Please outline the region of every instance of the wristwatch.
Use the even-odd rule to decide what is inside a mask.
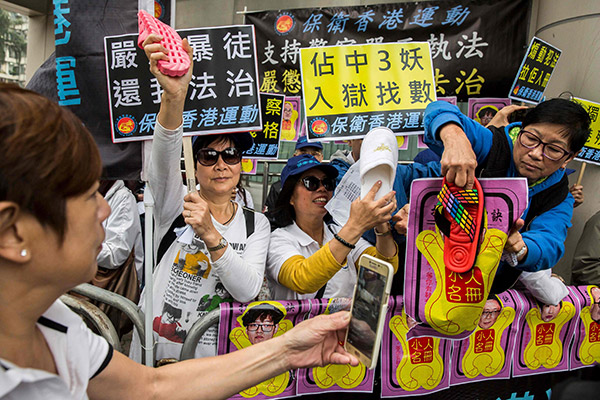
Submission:
[[[521,257],[527,250],[527,247],[525,243],[522,248],[516,253],[515,254],[517,258]]]
[[[213,247],[207,247],[207,249],[210,253],[211,252],[217,251],[224,248],[228,245],[228,243],[225,238],[221,237],[219,244]]]

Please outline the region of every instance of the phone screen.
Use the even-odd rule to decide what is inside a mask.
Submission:
[[[357,287],[352,312],[352,318],[350,324],[347,341],[362,353],[372,358],[374,349],[378,322],[381,309],[382,298],[385,294],[387,279],[385,275],[379,274],[369,269],[361,267],[359,270]]]

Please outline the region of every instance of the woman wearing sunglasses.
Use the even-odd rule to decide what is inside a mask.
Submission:
[[[364,253],[372,255],[392,263],[396,271],[398,267],[398,253],[396,244],[391,235],[391,228],[388,222],[396,208],[395,192],[388,193],[378,201],[374,201],[375,194],[381,186],[381,182],[376,183],[365,198],[355,200],[352,204],[348,221],[343,227],[328,222],[325,205],[332,196],[338,171],[330,165],[321,163],[311,155],[305,154],[291,157],[282,171],[282,189],[277,205],[276,212],[283,227],[272,232],[267,264],[267,273],[273,298],[284,299],[351,297],[356,280],[356,265],[359,257]],[[377,236],[375,248],[361,237],[364,232],[375,227]]]
[[[252,146],[252,139],[250,133],[239,133],[199,136],[193,146],[198,192],[189,193],[182,183],[180,160],[182,141],[182,117],[191,71],[183,77],[164,76],[157,68],[157,61],[166,57],[164,49],[152,34],[146,39],[144,49],[150,61],[150,69],[164,90],[154,135],[151,164],[148,173],[148,180],[155,202],[155,242],[166,249],[154,270],[153,311],[154,329],[156,344],[155,359],[178,359],[182,344],[170,339],[169,331],[175,323],[183,334],[205,313],[200,305],[201,298],[213,304],[235,301],[248,302],[254,300],[262,285],[270,232],[268,220],[262,214],[247,210],[231,199],[232,192],[240,180],[242,152]],[[212,327],[196,349],[196,357],[216,355],[216,327]],[[180,317],[173,321],[162,321],[160,313],[166,303],[178,311]],[[186,226],[167,241],[161,239],[173,231],[174,221],[182,215]],[[141,355],[139,343],[135,334],[130,356],[138,361]],[[216,290],[222,284],[225,294]],[[144,305],[145,291],[139,304]]]

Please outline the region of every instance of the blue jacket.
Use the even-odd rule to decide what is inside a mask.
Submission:
[[[564,244],[567,234],[567,229],[571,226],[574,198],[569,192],[566,197],[560,204],[536,217],[525,227],[521,231],[523,239],[528,248],[528,256],[517,265],[517,269],[530,272],[552,268],[564,254]],[[470,141],[479,165],[487,159],[492,143],[492,132],[475,121],[467,117],[455,106],[443,101],[439,101],[430,104],[426,109],[424,118],[425,130],[424,140],[437,154],[441,155],[443,151],[443,145],[439,137],[439,131],[442,126],[448,123],[454,123],[462,128]],[[528,200],[546,188],[559,182],[565,174],[565,170],[559,169],[543,181],[529,187],[528,194]],[[512,140],[509,135],[510,129],[520,126],[520,123],[514,123],[504,127],[512,153]],[[508,172],[507,177],[519,177],[511,156],[511,161]],[[521,218],[525,219],[529,210],[529,205]],[[500,270],[509,266],[501,262]]]

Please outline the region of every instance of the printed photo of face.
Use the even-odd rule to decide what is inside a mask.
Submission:
[[[292,119],[293,113],[293,106],[290,102],[286,102],[284,103],[283,112],[283,120],[288,121],[289,121]]]
[[[501,312],[502,308],[498,300],[494,299],[488,299],[485,305],[478,324],[481,329],[489,329],[493,326]]]
[[[548,322],[554,319],[559,313],[561,309],[561,305],[557,305],[543,305],[541,309],[541,317],[544,322]]]
[[[272,338],[277,331],[278,325],[274,323],[271,315],[267,315],[262,319],[258,318],[253,322],[249,323],[246,327],[246,331],[249,339],[252,344],[256,344]]]

